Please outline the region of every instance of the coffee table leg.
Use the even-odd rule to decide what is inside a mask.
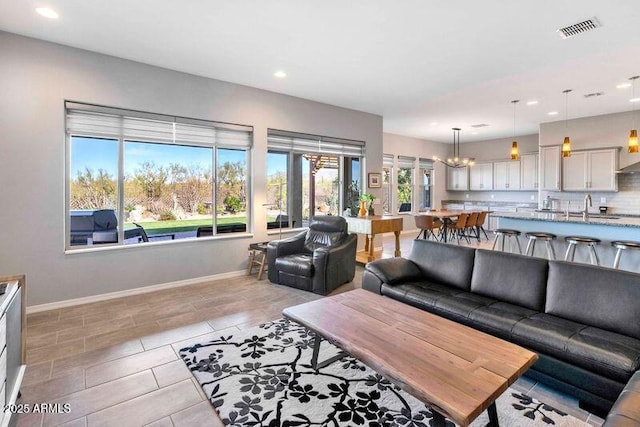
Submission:
[[[489,420],[488,427],[498,427],[499,425],[496,407],[494,402],[489,406],[487,410],[489,418]]]
[[[311,361],[311,365],[314,370],[317,370],[325,367],[336,361],[341,359],[347,355],[347,352],[341,351],[336,355],[322,362],[318,363],[318,358],[320,346],[322,339],[317,333],[314,342],[313,351]]]
[[[432,412],[433,424],[434,427],[445,427],[445,417],[441,414],[436,411],[432,408],[431,411]]]

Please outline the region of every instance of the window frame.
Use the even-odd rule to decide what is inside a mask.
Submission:
[[[253,175],[252,171],[253,143],[254,132],[251,126],[172,116],[116,108],[65,100],[64,104],[65,124],[65,171],[64,175],[65,201],[64,209],[65,213],[64,244],[65,253],[71,253],[131,248],[180,243],[251,236],[253,232],[253,222],[252,218],[253,206]],[[211,216],[213,231],[212,236],[198,238],[194,236],[175,240],[162,240],[140,244],[125,244],[124,240],[125,230],[124,224],[125,146],[127,142],[138,143],[161,144],[171,146],[202,148],[211,149],[212,211]],[[71,183],[72,179],[71,150],[73,137],[105,139],[116,141],[118,148],[116,217],[118,221],[118,242],[98,245],[71,245]],[[173,118],[173,123],[190,123],[202,126],[207,124],[216,130],[221,125],[221,129],[238,127],[247,134],[249,144],[245,147],[235,146],[221,142],[213,141],[209,144],[195,141],[183,140],[173,142],[153,139],[152,137],[127,137],[121,129],[119,136],[67,129],[70,111],[75,110],[78,105],[87,107],[87,112],[99,112],[103,110],[124,117],[159,120],[169,123],[168,118]],[[217,177],[218,169],[218,149],[230,149],[244,152],[245,166],[246,220],[246,231],[234,233],[217,233],[217,203],[218,181]]]

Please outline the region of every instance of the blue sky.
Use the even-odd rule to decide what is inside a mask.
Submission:
[[[198,165],[207,170],[212,170],[212,148],[190,147],[173,145],[145,143],[125,142],[125,175],[132,176],[144,161],[152,161],[157,165],[167,166],[172,163],[178,163],[185,166]],[[115,178],[117,174],[118,154],[118,142],[114,140],[91,138],[73,137],[71,148],[71,176],[76,178],[78,171],[84,171],[86,166],[93,170],[104,169]],[[245,151],[220,149],[218,153],[218,163],[242,161],[246,159]]]

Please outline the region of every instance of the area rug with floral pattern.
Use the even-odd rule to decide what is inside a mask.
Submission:
[[[319,370],[314,370],[310,364],[315,334],[297,323],[281,319],[251,329],[223,334],[217,339],[181,349],[180,355],[199,383],[226,425],[237,426],[298,426],[302,427],[321,426],[432,426],[431,409],[399,388],[358,360],[347,356]],[[496,402],[500,426],[586,426],[586,423],[512,389],[508,389]],[[340,351],[334,346],[323,340],[318,360],[325,360]],[[475,427],[485,426],[489,419],[485,411],[471,424]],[[447,419],[447,426],[455,425]]]

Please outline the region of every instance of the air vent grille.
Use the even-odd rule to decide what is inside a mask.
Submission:
[[[586,98],[596,97],[603,96],[605,93],[601,91],[599,92],[590,93],[583,95]]]
[[[481,123],[482,124],[476,124],[470,126],[473,128],[480,128],[489,126],[489,124]]]
[[[556,31],[562,39],[564,39],[584,33],[593,30],[602,26],[597,18],[594,17],[592,18],[560,29]]]

